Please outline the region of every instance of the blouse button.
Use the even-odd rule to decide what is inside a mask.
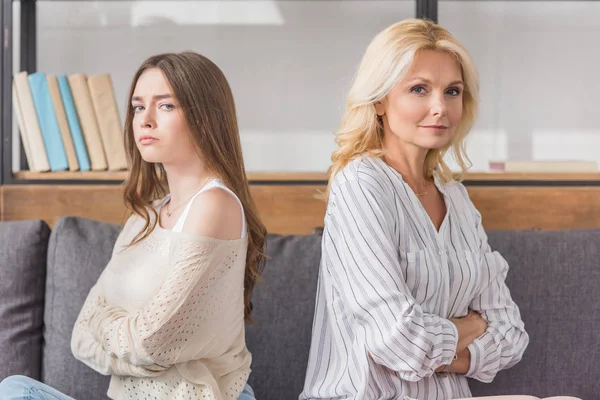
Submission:
[[[445,253],[444,249],[439,249],[439,255],[444,255]]]

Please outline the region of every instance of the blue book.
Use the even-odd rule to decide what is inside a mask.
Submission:
[[[91,171],[90,162],[78,117],[69,84],[66,75],[58,75],[57,79],[68,123],[72,137],[80,170],[81,171]]]
[[[68,169],[68,163],[65,149],[63,143],[58,122],[48,87],[47,80],[45,74],[39,72],[28,75],[30,88],[40,127],[50,166],[50,171],[59,171]]]

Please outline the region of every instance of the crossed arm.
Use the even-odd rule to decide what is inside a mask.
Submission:
[[[356,321],[364,328],[367,351],[375,362],[397,372],[404,380],[415,381],[429,377],[440,371],[460,373],[485,382],[491,381],[498,371],[516,364],[521,358],[529,341],[517,307],[504,283],[509,266],[500,255],[490,250],[478,213],[474,212],[481,249],[479,263],[482,274],[482,290],[470,304],[471,313],[467,317],[450,319],[426,313],[414,299],[401,275],[392,221],[397,220],[391,200],[368,182],[356,180],[344,182],[333,192],[328,210],[323,250],[328,260],[326,264],[328,275]]]

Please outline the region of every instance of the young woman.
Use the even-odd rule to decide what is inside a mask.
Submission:
[[[508,266],[503,257],[489,247],[479,212],[472,205],[465,187],[455,180],[443,156],[451,149],[464,173],[467,168],[463,142],[477,115],[478,79],[473,62],[464,47],[444,29],[426,20],[407,20],[391,26],[376,36],[367,49],[348,97],[346,111],[337,139],[339,147],[332,156],[318,290],[309,363],[301,399],[405,399],[444,400],[471,396],[466,377],[489,383],[499,371],[515,365],[521,358],[529,340],[517,306],[505,284]]]
[[[178,54],[162,54],[147,59],[135,75],[131,86],[125,126],[125,144],[130,166],[130,174],[125,184],[125,202],[133,212],[117,239],[111,260],[90,292],[74,327],[71,345],[74,356],[98,372],[112,376],[107,396],[113,399],[253,399],[252,389],[245,384],[250,373],[251,355],[245,345],[245,320],[250,320],[252,288],[264,264],[265,228],[260,220],[250,195],[245,173],[233,97],[225,76],[213,62],[198,54],[186,52]],[[0,386],[0,398],[5,399],[23,399],[70,398],[40,383],[24,377],[9,377]]]

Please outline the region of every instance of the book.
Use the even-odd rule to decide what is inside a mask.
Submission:
[[[23,118],[21,107],[18,98],[16,87],[13,81],[12,88],[12,93],[13,111],[17,121],[24,150],[26,157],[27,162],[31,170],[35,170],[33,166],[35,162],[33,158],[31,149],[28,137],[25,131],[24,116]]]
[[[74,74],[67,77],[73,99],[83,134],[86,143],[91,165],[91,169],[95,171],[106,170],[108,166],[106,157],[102,143],[98,126],[87,82],[87,77],[83,74]]]
[[[93,105],[98,123],[99,130],[108,163],[108,168],[113,171],[127,169],[127,164],[122,129],[118,110],[111,79],[109,74],[103,74],[89,76],[87,80]]]
[[[75,171],[79,170],[79,166],[73,141],[66,115],[66,114],[56,76],[52,75],[47,75],[46,78],[48,87],[54,108],[55,113],[66,154],[68,165],[68,169],[71,171]]]
[[[23,71],[13,75],[13,101],[20,130],[30,170],[38,172],[49,171],[50,167],[48,159],[32,97],[28,79],[28,73]]]
[[[593,161],[565,160],[509,160],[507,161],[489,161],[489,168],[491,172],[539,172],[564,173],[585,172],[598,172],[598,167],[597,162]]]
[[[66,75],[58,75],[57,80],[65,112],[77,158],[80,171],[90,171],[90,163],[86,146],[71,92]]]
[[[45,74],[40,72],[27,75],[33,100],[49,162],[51,171],[60,171],[68,169],[68,163],[66,153],[56,115]]]

